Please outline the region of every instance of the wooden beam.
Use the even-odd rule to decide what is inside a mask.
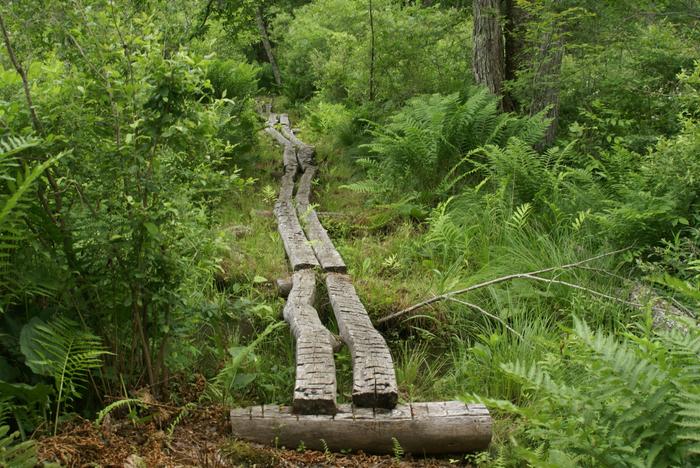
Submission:
[[[283,314],[296,340],[296,380],[293,395],[293,408],[295,412],[303,414],[336,414],[336,373],[333,354],[332,334],[323,326],[314,307],[316,295],[316,282],[314,270],[307,270],[296,271],[293,276],[293,285],[284,308]]]
[[[368,453],[394,453],[394,438],[404,451],[416,455],[458,453],[487,450],[492,436],[492,421],[488,411],[483,405],[450,401],[442,402],[402,404],[391,410],[374,410],[367,408],[357,408],[350,405],[339,405],[337,414],[330,416],[307,416],[294,414],[290,407],[268,405],[231,410],[231,421],[234,437],[249,441],[294,449],[302,444],[309,449],[338,451],[348,449],[356,451],[361,450]]]
[[[373,326],[365,309],[356,292],[348,275],[337,273],[326,273],[327,291],[343,342],[347,345],[351,353],[353,368],[353,380],[352,401],[355,406],[375,408],[394,408],[398,399],[398,391],[393,363],[390,352],[383,337]]]
[[[322,225],[315,210],[310,203],[311,185],[317,169],[315,166],[307,166],[298,184],[296,197],[297,213],[309,241],[320,264],[324,271],[329,272],[334,272],[345,273],[347,268],[342,257],[336,249],[326,230]]]

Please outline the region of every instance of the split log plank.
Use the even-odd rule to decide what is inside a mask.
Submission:
[[[306,238],[298,219],[295,209],[290,203],[282,203],[278,202],[274,210],[278,225],[278,230],[282,239],[287,256],[293,271],[296,271],[307,268],[315,268],[319,266],[318,261]]]
[[[358,407],[381,408],[394,408],[398,399],[398,393],[395,372],[390,352],[384,338],[373,326],[369,317],[348,275],[337,273],[326,273],[326,285],[330,301],[343,341],[348,347],[351,353],[353,368],[353,381],[352,400],[354,405]]]
[[[402,404],[391,410],[376,410],[340,405],[338,413],[332,416],[313,416],[295,415],[290,408],[273,405],[253,408],[234,409],[230,412],[234,437],[254,442],[296,448],[303,442],[305,447],[316,450],[325,450],[324,443],[332,451],[350,449],[373,453],[393,453],[393,437],[397,440],[406,453],[419,454],[433,454],[462,453],[487,449],[492,435],[492,421],[488,411],[483,405],[452,402]]]
[[[297,151],[297,157],[301,166],[303,171],[306,171],[309,166],[313,166],[314,163],[315,149],[312,145],[308,145],[299,139],[291,128],[287,114],[280,115],[281,131],[284,137],[296,147]]]
[[[296,197],[297,209],[297,213],[302,224],[307,237],[309,240],[319,262],[324,271],[329,272],[334,272],[345,273],[347,268],[341,256],[337,250],[310,203],[310,197],[312,182],[317,169],[315,166],[308,166],[304,172],[299,182]]]
[[[279,145],[284,147],[290,144],[291,144],[289,140],[285,138],[282,134],[272,127],[266,127],[265,132],[269,134]]]
[[[293,395],[293,410],[301,414],[336,414],[336,376],[333,351],[332,335],[322,324],[314,307],[316,292],[316,280],[314,270],[307,270],[296,271],[293,276],[293,285],[284,308],[283,314],[296,340],[296,379]]]

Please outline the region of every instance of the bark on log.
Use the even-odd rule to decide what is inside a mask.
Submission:
[[[290,408],[270,405],[231,410],[231,421],[234,437],[259,443],[296,448],[303,442],[305,447],[316,450],[325,450],[326,446],[333,452],[348,449],[374,453],[394,453],[393,437],[397,440],[405,452],[418,455],[431,454],[462,453],[487,450],[492,434],[492,421],[488,411],[483,405],[451,402],[415,403],[397,406],[394,410],[376,410],[340,405],[338,413],[333,416],[302,416],[293,414]]]
[[[289,295],[292,289],[293,283],[292,279],[288,277],[289,278],[279,278],[275,280],[275,285],[277,292],[279,296],[286,299]]]
[[[397,404],[398,394],[395,373],[391,355],[384,339],[374,327],[351,282],[348,275],[337,273],[326,273],[326,284],[329,297],[343,341],[348,347],[351,353],[353,366],[353,380],[352,401],[355,406],[375,408],[392,408]]]
[[[315,148],[311,145],[306,144],[297,137],[291,127],[287,114],[283,114],[280,116],[281,130],[282,135],[296,147],[297,151],[297,157],[300,165],[303,171],[314,164]]]
[[[293,286],[284,309],[283,314],[296,340],[296,379],[293,396],[293,410],[301,414],[336,414],[336,377],[331,334],[322,324],[314,307],[316,295],[316,285],[315,272],[311,270],[303,270],[293,273]]]
[[[267,122],[267,126],[272,127],[278,123],[279,119],[278,115],[270,112]]]

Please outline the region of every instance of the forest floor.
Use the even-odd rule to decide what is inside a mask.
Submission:
[[[152,467],[191,467],[214,468],[245,467],[302,467],[323,466],[357,468],[372,467],[431,467],[454,466],[455,460],[441,459],[414,459],[410,457],[395,458],[389,455],[379,456],[360,453],[346,454],[325,453],[311,450],[276,448],[232,440],[226,409],[212,406],[194,412],[184,421],[176,427],[170,437],[155,422],[135,425],[127,419],[113,421],[100,427],[87,420],[77,420],[65,426],[59,435],[46,437],[39,440],[39,453],[42,460],[72,467],[96,466],[133,468]]]

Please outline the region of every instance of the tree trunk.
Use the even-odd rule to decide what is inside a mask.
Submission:
[[[474,0],[473,7],[474,16],[473,35],[473,70],[476,82],[486,86],[492,93],[500,96],[502,92],[504,75],[504,57],[503,34],[500,22],[500,0]]]
[[[281,87],[282,83],[280,71],[275,58],[263,15],[262,7],[256,7],[256,20],[263,44],[265,50],[272,68],[273,73],[276,85]]]

